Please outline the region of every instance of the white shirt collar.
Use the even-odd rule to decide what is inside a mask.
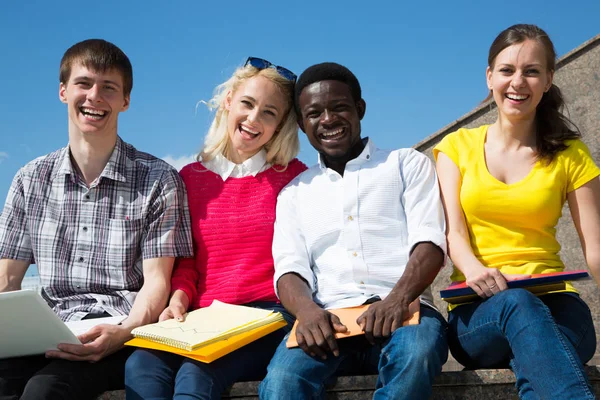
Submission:
[[[346,164],[356,164],[360,165],[365,163],[371,159],[372,155],[376,150],[376,147],[372,140],[367,137],[360,140],[366,141],[365,147],[358,157],[350,161]],[[321,170],[326,172],[327,168],[321,154],[319,152],[318,157],[318,164]]]
[[[266,152],[263,148],[258,153],[240,164],[236,164],[220,154],[211,160],[203,163],[204,166],[211,171],[219,175],[224,181],[230,177],[239,178],[250,176],[254,176],[270,167],[270,163],[267,163]]]

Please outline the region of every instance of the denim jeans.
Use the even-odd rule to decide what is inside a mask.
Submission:
[[[285,338],[279,346],[268,368],[267,376],[259,388],[260,399],[267,399],[321,399],[325,397],[325,387],[335,376],[360,373],[379,373],[374,399],[425,399],[431,396],[433,379],[439,374],[448,354],[446,335],[446,322],[438,312],[426,306],[421,305],[421,324],[399,328],[387,339],[376,345],[371,345],[361,336],[338,340],[340,355],[336,357],[330,354],[326,360],[310,356],[299,348],[286,349]]]
[[[127,400],[150,399],[220,399],[223,391],[237,381],[258,380],[262,379],[266,372],[266,368],[274,352],[284,335],[290,330],[293,323],[293,317],[279,304],[271,302],[259,302],[246,305],[264,309],[271,309],[281,312],[288,323],[288,327],[276,331],[208,364],[184,357],[173,353],[144,349],[137,349],[127,361],[125,368],[125,382],[126,396]]]
[[[521,399],[595,399],[582,365],[591,359],[595,351],[596,340],[593,322],[589,308],[576,293],[556,293],[538,297],[523,289],[508,289],[490,298],[457,307],[449,313],[449,327],[448,338],[450,349],[456,360],[470,369],[485,368],[511,367],[516,377],[516,385]]]

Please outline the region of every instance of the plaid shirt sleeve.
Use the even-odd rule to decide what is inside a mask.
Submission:
[[[152,197],[146,223],[145,235],[141,242],[143,259],[166,257],[193,257],[193,250],[187,196],[184,184],[178,173],[173,169],[167,169],[162,175],[156,191]]]
[[[19,171],[16,175],[9,190],[5,205],[0,217],[0,259],[8,259],[29,261],[31,263],[35,262],[26,218],[25,205],[25,196],[24,192],[22,171]]]

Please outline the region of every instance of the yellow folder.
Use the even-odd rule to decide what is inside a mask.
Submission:
[[[125,343],[125,345],[169,352],[193,359],[205,363],[209,363],[244,346],[285,326],[287,324],[283,319],[270,324],[261,326],[257,328],[243,332],[237,335],[204,346],[192,351],[188,351],[167,345],[140,338],[135,338]]]

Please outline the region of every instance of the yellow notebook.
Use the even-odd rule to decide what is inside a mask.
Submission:
[[[174,347],[144,339],[139,338],[135,338],[125,343],[124,345],[170,352],[202,362],[209,363],[234,351],[258,339],[283,327],[288,323],[283,320],[277,322],[262,326],[231,337],[230,338],[221,340],[205,346],[191,352],[179,349]]]
[[[347,331],[343,333],[335,333],[336,339],[340,339],[364,334],[364,332],[356,321],[360,315],[366,311],[371,304],[347,308],[334,309],[326,310],[333,314],[337,315],[341,322],[347,327]],[[403,322],[403,326],[410,325],[416,325],[420,323],[420,304],[419,297],[409,305],[409,314]],[[287,348],[297,347],[296,332],[298,322],[297,319],[288,338],[286,345]]]
[[[208,307],[198,309],[186,314],[183,322],[172,319],[135,328],[131,334],[136,338],[166,345],[190,352],[213,343],[227,339],[254,329],[283,321],[281,313],[251,307],[227,304],[214,300],[212,304]]]

